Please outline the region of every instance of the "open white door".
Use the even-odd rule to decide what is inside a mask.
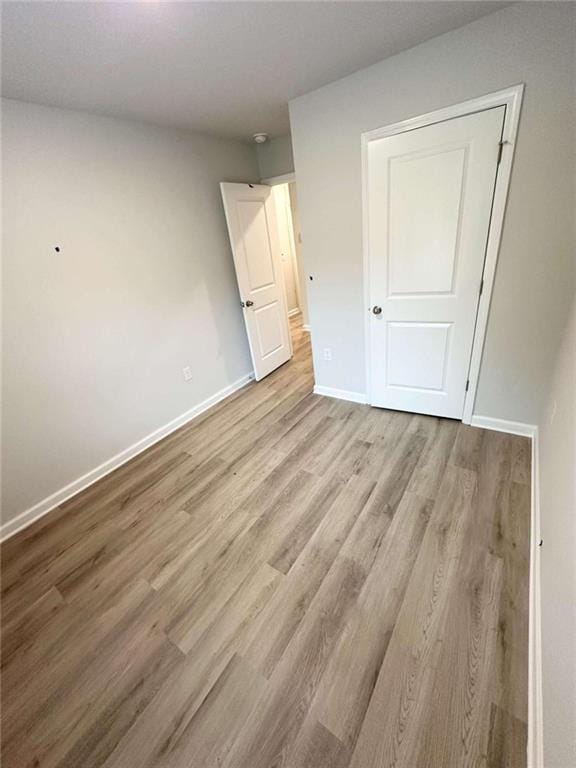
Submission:
[[[382,407],[462,419],[499,156],[506,107],[497,107],[371,141],[367,145],[367,196],[370,317],[370,371],[369,402]]]
[[[282,272],[278,233],[271,187],[245,183],[220,183],[241,300],[256,380],[260,380],[292,357],[292,351]]]

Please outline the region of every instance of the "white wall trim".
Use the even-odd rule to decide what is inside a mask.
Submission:
[[[479,415],[473,415],[469,422],[471,426],[518,435],[529,437],[533,439],[537,431],[536,425],[495,418]]]
[[[364,404],[366,403],[366,394],[355,392],[317,385],[314,385],[314,393],[320,395],[345,400],[352,402]]]
[[[296,181],[296,176],[295,172],[290,172],[278,176],[270,177],[263,179],[259,182],[262,184],[273,186],[294,182]]]
[[[243,376],[200,403],[80,477],[5,523],[0,528],[0,541],[3,541],[27,527],[53,509],[110,473],[165,437],[197,417],[213,406],[250,382],[254,376],[252,372]]]
[[[300,307],[296,307],[288,311],[288,317],[291,317],[296,315],[300,313],[301,311]]]
[[[541,634],[541,550],[540,546],[541,536],[539,465],[539,432],[536,426],[532,439],[531,490],[531,534],[530,557],[529,618],[529,668],[527,768],[544,768],[543,731],[542,649]]]
[[[499,106],[505,106],[506,110],[502,138],[504,149],[497,175],[483,271],[484,289],[479,300],[469,368],[469,387],[465,397],[462,420],[466,425],[471,422],[479,376],[491,298],[501,237],[524,88],[523,83],[515,86],[386,126],[363,133],[361,139],[363,234],[366,380],[367,402],[371,403],[373,386],[370,361],[370,336],[371,332],[369,251],[368,246],[368,181],[367,164],[368,144],[373,141],[443,121]]]

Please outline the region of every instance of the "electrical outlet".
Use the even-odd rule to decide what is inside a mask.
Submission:
[[[332,359],[332,349],[330,348],[324,348],[323,351],[323,359],[327,361],[331,361]]]
[[[182,369],[183,372],[183,376],[185,381],[189,381],[191,380],[193,376],[191,368],[187,366]]]

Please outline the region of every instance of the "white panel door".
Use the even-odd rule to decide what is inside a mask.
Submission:
[[[498,161],[505,107],[498,107],[368,142],[367,148],[369,293],[370,297],[370,366],[369,401],[376,406],[461,419],[462,418]]]
[[[292,352],[281,264],[278,231],[270,186],[239,183],[221,183],[221,189],[249,343],[256,379],[261,379],[291,358]]]

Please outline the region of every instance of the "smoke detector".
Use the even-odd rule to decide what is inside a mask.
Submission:
[[[253,135],[253,139],[255,143],[260,144],[265,143],[268,139],[268,135],[265,133],[256,133]]]

